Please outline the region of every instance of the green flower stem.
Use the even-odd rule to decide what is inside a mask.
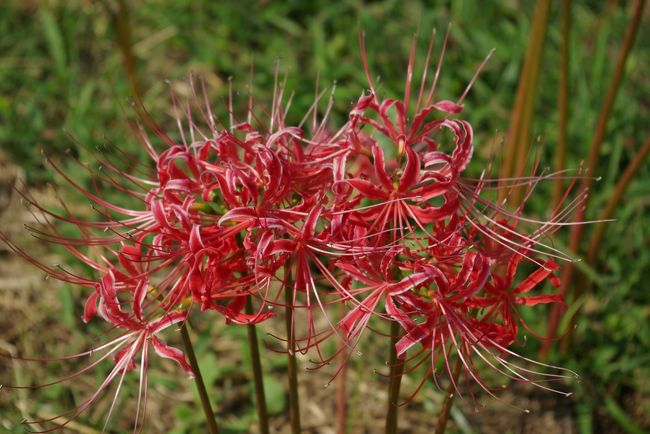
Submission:
[[[255,324],[247,324],[248,340],[252,363],[255,393],[256,399],[256,406],[258,417],[259,429],[261,434],[269,434],[269,424],[263,380],[263,372],[262,370],[259,346]],[[251,298],[249,296],[246,301],[245,312],[250,315],[254,314]]]
[[[389,365],[390,369],[389,374],[388,404],[385,429],[385,434],[394,434],[398,433],[398,409],[399,395],[401,384],[402,373],[405,365],[397,358],[396,344],[400,338],[401,330],[399,323],[394,320],[391,324],[391,333],[390,350]]]
[[[455,388],[454,384],[457,384],[461,369],[461,360],[459,356],[453,368],[452,377],[449,385],[445,391],[445,397],[438,419],[435,434],[444,434],[452,406],[455,394]]]
[[[289,388],[289,405],[291,430],[292,434],[299,434],[301,430],[297,373],[297,363],[295,355],[295,339],[293,333],[293,318],[294,290],[291,275],[291,270],[290,266],[285,266],[285,286],[284,290],[285,296],[285,320],[288,343],[288,366]]]
[[[219,431],[206,388],[202,376],[189,334],[186,323],[181,326],[180,330],[187,357],[195,377],[195,382],[199,395],[202,407],[205,415],[209,434],[219,434]]]

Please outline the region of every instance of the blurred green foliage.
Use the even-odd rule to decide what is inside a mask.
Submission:
[[[485,55],[494,47],[495,53],[466,100],[463,115],[475,126],[478,160],[485,161],[490,143],[507,128],[529,28],[533,2],[507,0],[484,2],[477,0],[426,2],[389,0],[332,2],[326,0],[277,2],[245,0],[234,2],[148,0],[132,3],[129,12],[131,36],[142,100],[154,119],[172,132],[175,127],[169,95],[170,85],[181,97],[190,94],[186,81],[190,72],[204,77],[218,118],[226,116],[225,101],[229,77],[233,78],[237,107],[244,107],[250,64],[254,65],[254,95],[262,106],[271,104],[274,64],[279,59],[281,75],[287,74],[287,88],[295,92],[289,119],[299,121],[312,103],[317,75],[322,89],[337,82],[331,124],[338,124],[367,84],[358,52],[358,32],[364,30],[372,74],[381,77],[381,91],[393,96],[402,93],[412,34],[420,32],[415,76],[420,73],[431,29],[438,28],[438,49],[448,22],[453,24],[438,93],[439,97],[452,99],[461,93]],[[23,168],[31,185],[57,180],[52,171],[43,169],[41,150],[64,165],[74,164],[64,151],[84,160],[89,149],[110,142],[134,153],[137,145],[128,127],[130,86],[124,71],[116,27],[117,1],[34,1],[8,0],[0,4],[0,146]],[[607,232],[595,269],[602,279],[578,302],[583,308],[577,323],[576,341],[566,355],[555,354],[552,361],[579,371],[584,380],[577,391],[580,432],[601,432],[600,418],[608,414],[624,432],[650,426],[650,297],[646,282],[650,282],[650,196],[650,167],[646,163],[631,185]],[[611,75],[630,9],[586,1],[574,2],[571,29],[569,165],[576,168],[587,154],[599,109]],[[598,175],[604,176],[592,193],[590,217],[595,219],[609,197],[620,174],[647,137],[650,120],[650,79],[646,71],[650,61],[650,34],[647,16],[627,65],[625,77],[609,123]],[[557,90],[559,67],[559,6],[553,5],[542,66],[541,83],[531,142],[540,135],[546,164],[552,165],[557,128]],[[181,404],[176,411],[179,424],[171,432],[192,432],[202,423],[193,409]],[[61,318],[72,329],[78,315],[73,309],[78,293],[62,291]],[[234,373],[212,361],[207,350],[201,364],[215,368],[204,374],[213,384]],[[530,213],[546,216],[551,188],[544,188],[530,204]],[[252,405],[238,423],[225,427],[230,432],[245,432],[254,414]],[[279,404],[277,379],[266,385],[273,405]],[[628,396],[635,396],[636,413],[624,406]],[[198,341],[206,350],[211,335],[206,332]],[[59,388],[48,390],[59,400],[65,393]],[[544,317],[529,318],[543,330]],[[86,173],[78,173],[82,183],[91,181]],[[523,350],[535,355],[534,345]],[[176,381],[170,376],[168,388]]]

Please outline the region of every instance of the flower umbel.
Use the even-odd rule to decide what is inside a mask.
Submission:
[[[488,367],[508,379],[559,391],[548,382],[575,375],[570,371],[530,360],[515,353],[521,327],[537,337],[518,310],[551,303],[564,304],[561,295],[539,291],[545,280],[558,287],[557,264],[569,258],[543,240],[563,225],[584,199],[584,193],[554,210],[546,222],[523,216],[524,204],[540,181],[558,177],[578,179],[581,174],[543,172],[515,179],[491,179],[491,162],[478,178],[465,177],[475,146],[472,125],[465,117],[464,99],[488,58],[482,63],[462,95],[455,100],[438,99],[436,92],[447,42],[446,36],[434,73],[427,75],[434,41],[429,46],[416,98],[412,89],[415,64],[415,37],[402,98],[382,98],[372,81],[362,39],[361,49],[369,90],[360,96],[343,125],[335,129],[328,119],[331,100],[319,120],[319,95],[304,119],[312,118],[311,126],[288,124],[284,89],[277,78],[270,110],[257,109],[251,96],[245,121],[236,120],[230,94],[227,127],[219,126],[202,88],[192,86],[195,96],[206,103],[181,102],[173,95],[180,140],[172,140],[138,104],[132,131],[152,161],[147,165],[113,146],[94,153],[102,171],[90,170],[93,188],[81,184],[52,164],[71,186],[93,202],[99,220],[76,217],[62,201],[60,213],[47,210],[24,193],[25,200],[39,212],[40,225],[29,228],[37,238],[59,244],[92,270],[92,277],[43,264],[0,233],[0,237],[18,253],[56,279],[84,287],[88,294],[82,320],[107,322],[115,336],[99,347],[74,357],[102,354],[92,363],[65,379],[77,378],[112,356],[115,365],[91,396],[75,408],[52,419],[29,422],[40,424],[52,422],[57,430],[78,417],[114,383],[116,390],[104,421],[110,420],[127,372],[139,371],[138,411],[132,431],[142,431],[147,395],[149,349],[175,362],[191,376],[193,372],[182,351],[167,344],[159,334],[175,332],[190,316],[216,310],[228,324],[258,324],[274,316],[278,306],[293,311],[286,340],[288,352],[313,352],[318,367],[340,355],[353,356],[371,322],[398,324],[402,331],[394,346],[404,375],[411,375],[421,365],[436,382],[441,374],[448,376],[457,392],[477,393],[472,384],[494,396],[493,388],[480,375]],[[100,185],[121,192],[132,207],[109,202]],[[452,366],[458,360],[468,385],[457,384]],[[510,190],[525,189],[523,202],[508,204]],[[326,354],[323,343],[331,338],[339,345],[334,354]],[[453,147],[447,151],[444,136],[451,134]],[[64,225],[75,227],[77,236],[70,236]],[[507,199],[498,202],[492,198],[495,191]]]

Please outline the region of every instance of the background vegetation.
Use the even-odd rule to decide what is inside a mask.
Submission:
[[[449,22],[453,24],[438,95],[452,99],[460,94],[489,50],[497,49],[465,101],[465,115],[475,128],[477,156],[473,167],[479,171],[490,146],[509,126],[533,15],[533,1],[441,1],[431,5],[414,1],[243,1],[233,2],[151,0],[132,2],[83,0],[53,1],[7,0],[0,5],[0,156],[2,188],[11,184],[11,173],[20,172],[34,194],[46,203],[53,193],[48,184],[62,181],[43,166],[41,150],[74,172],[88,154],[82,145],[93,147],[109,141],[130,152],[138,152],[128,126],[128,99],[136,86],[153,118],[171,131],[175,128],[169,90],[188,96],[188,73],[204,77],[217,115],[224,116],[229,78],[244,95],[250,67],[254,63],[254,95],[262,104],[271,100],[275,60],[288,78],[287,87],[296,92],[290,115],[299,120],[311,104],[317,75],[322,87],[337,82],[332,122],[340,121],[365,86],[357,42],[359,28],[365,32],[372,71],[381,77],[382,91],[394,96],[402,92],[412,35],[419,30],[418,60],[423,61],[430,31],[437,27],[440,39]],[[567,419],[574,432],[643,432],[650,429],[650,261],[650,165],[642,163],[618,205],[595,257],[579,268],[593,281],[571,304],[578,312],[572,341],[563,350],[557,343],[547,360],[576,370],[582,378],[571,399],[535,398],[530,390],[513,392],[537,403],[537,412]],[[34,270],[17,262],[7,251],[0,251],[0,348],[6,352],[36,356],[59,355],[86,348],[102,330],[80,327],[81,295],[77,290],[42,281]],[[588,155],[601,105],[610,82],[632,10],[630,1],[575,1],[570,16],[569,105],[567,167],[578,167]],[[647,11],[625,66],[623,78],[609,120],[596,174],[603,177],[593,188],[587,219],[598,219],[615,189],[616,183],[648,138],[650,121],[650,21]],[[216,320],[198,323],[198,349],[208,382],[218,391],[213,397],[228,433],[254,430],[244,330],[225,326]],[[558,139],[558,84],[560,75],[561,15],[559,2],[551,6],[529,141],[543,143],[544,163],[553,167]],[[163,362],[151,375],[152,392],[149,414],[151,432],[201,432],[201,419],[186,380]],[[0,390],[0,431],[22,432],[21,417],[56,413],[72,405],[95,382],[92,378],[74,388],[54,387],[37,392],[19,393]],[[478,417],[473,412],[476,403],[462,402],[454,412],[451,432],[535,432],[502,404],[490,401]],[[367,350],[363,357],[375,357],[378,364],[356,360],[350,374],[352,415],[370,398],[379,380],[365,366],[382,364],[384,352]],[[35,384],[61,375],[68,366],[0,362],[0,377]],[[441,395],[432,388],[404,411],[410,433],[431,425]],[[20,225],[31,218],[14,200],[0,200],[2,229],[20,240]],[[267,388],[278,431],[286,422],[282,376],[269,375]],[[329,379],[326,372],[302,375],[317,407],[329,398],[320,386]],[[330,420],[305,402],[309,432],[329,432]],[[553,188],[549,185],[530,202],[530,213],[545,216]],[[101,424],[101,407],[85,416],[73,429],[90,433]],[[284,359],[268,354],[265,369],[271,373],[283,370]],[[371,413],[351,422],[350,433],[373,425]],[[24,238],[32,250],[59,260],[57,253]],[[129,400],[122,409],[125,421],[110,428],[121,433],[128,426]],[[540,315],[529,320],[543,333],[547,317]],[[522,350],[535,358],[540,349],[531,344]],[[554,242],[566,246],[568,232],[564,230]],[[594,227],[586,228],[585,247]],[[265,338],[269,346],[278,345],[272,338]]]

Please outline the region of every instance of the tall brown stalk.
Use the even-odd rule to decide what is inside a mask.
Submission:
[[[387,412],[385,430],[385,434],[394,434],[398,433],[398,423],[399,395],[404,364],[397,357],[396,345],[400,337],[401,329],[398,322],[394,321],[391,324],[390,354],[389,359],[389,382]]]
[[[650,137],[639,150],[624,171],[606,205],[598,219],[604,221],[611,219],[623,198],[628,186],[650,154]],[[594,230],[587,252],[586,259],[588,263],[595,264],[598,258],[598,253],[607,224],[601,223]],[[567,351],[572,341],[576,318],[580,310],[576,311],[571,319],[571,324],[566,335],[562,339],[561,351]],[[589,289],[590,281],[584,278],[574,289],[576,298],[580,297],[585,291]]]
[[[195,377],[195,382],[204,414],[207,422],[209,434],[219,434],[219,430],[208,394],[193,347],[189,333],[187,329],[187,325],[183,324],[180,329],[181,334],[186,354]]]
[[[525,169],[532,116],[537,93],[541,60],[544,44],[550,8],[550,0],[537,0],[533,20],[528,39],[528,45],[519,81],[510,124],[506,140],[506,147],[500,174],[501,179],[521,175]],[[511,195],[512,203],[516,204],[521,193],[517,188]],[[508,194],[508,189],[501,189],[499,199],[503,199]]]
[[[140,88],[137,74],[136,61],[132,46],[130,16],[129,9],[125,0],[117,0],[117,7],[115,11],[109,7],[107,2],[103,2],[109,10],[113,23],[114,28],[116,33],[117,43],[121,54],[123,67],[133,96],[136,100],[140,100]]]
[[[641,167],[645,162],[650,154],[650,139],[649,137],[636,154],[633,159],[626,168],[617,183],[615,189],[608,202],[601,214],[598,220],[607,220],[611,219],[622,200],[629,185]],[[603,236],[607,226],[606,224],[599,224],[594,230],[587,252],[586,258],[589,263],[593,263],[596,259]]]
[[[636,0],[632,14],[616,64],[613,76],[600,111],[593,139],[591,145],[588,163],[588,167],[592,175],[597,173],[598,164],[600,157],[601,147],[605,137],[607,125],[620,85],[627,59],[635,40],[646,3],[646,0]],[[585,225],[574,225],[570,233],[569,250],[579,254]],[[562,311],[560,306],[554,306],[550,315],[547,331],[547,336],[556,336]],[[575,273],[574,267],[569,263],[564,268],[562,276],[562,283],[559,290],[561,294],[567,295]],[[574,221],[584,221],[590,197],[586,198],[583,207],[577,209]],[[584,177],[580,187],[585,191],[589,190],[593,187],[594,177]],[[542,346],[540,353],[542,357],[546,356],[551,346],[551,341],[546,341]]]
[[[295,340],[293,322],[294,289],[291,274],[291,268],[289,262],[285,267],[285,286],[284,290],[285,296],[285,321],[288,344],[288,370],[289,392],[289,409],[291,430],[292,434],[300,434],[301,428],[298,387],[297,372],[297,362],[295,352]]]
[[[462,364],[460,357],[456,361],[453,368],[452,377],[449,385],[445,391],[445,398],[443,402],[437,422],[435,434],[444,434],[452,407],[455,395],[455,385],[457,382],[460,375]]]
[[[258,418],[259,429],[261,434],[269,434],[269,424],[265,393],[264,389],[263,376],[259,346],[257,335],[256,325],[252,324],[247,325],[248,340],[251,357],[253,372],[253,378],[256,400],[256,407]],[[245,310],[248,315],[254,314],[251,297],[247,297]]]
[[[337,425],[336,430],[337,434],[345,434],[347,429],[347,416],[348,412],[347,403],[347,374],[348,350],[346,347],[342,351],[339,357],[339,363],[341,364],[337,379],[336,415],[337,419]],[[344,303],[340,303],[340,314],[341,318],[345,316],[345,307]]]
[[[562,0],[561,27],[561,36],[562,34],[560,68],[558,94],[558,135],[556,151],[555,169],[558,171],[565,169],[566,165],[567,140],[568,132],[569,106],[568,90],[569,86],[570,40],[570,28],[571,0]],[[562,178],[556,179],[553,197],[553,203],[557,207],[562,199],[564,188],[564,184]]]

